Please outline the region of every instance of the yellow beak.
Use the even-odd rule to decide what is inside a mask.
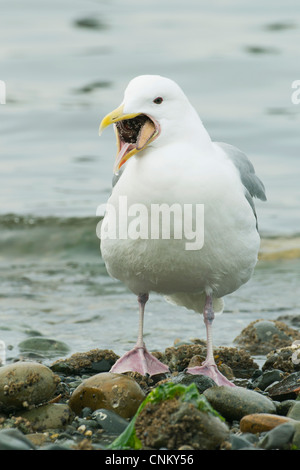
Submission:
[[[120,105],[120,106],[104,117],[100,125],[99,130],[99,135],[101,135],[102,131],[107,127],[112,124],[122,120],[129,119],[133,118],[139,115],[141,113],[124,114],[124,105]]]
[[[124,105],[120,105],[120,106],[104,117],[100,125],[99,130],[99,136],[104,129],[110,125],[122,120],[131,119],[136,117],[141,114],[139,113],[124,114]],[[117,174],[122,165],[133,155],[139,151],[135,148],[125,154],[122,153],[121,148],[118,132],[116,132],[117,142],[117,146],[118,148],[113,172]]]

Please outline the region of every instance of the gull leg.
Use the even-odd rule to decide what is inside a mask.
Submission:
[[[211,295],[207,295],[204,310],[204,322],[206,327],[207,341],[207,355],[205,360],[201,366],[197,366],[186,369],[189,374],[200,374],[208,376],[214,380],[217,385],[225,385],[233,387],[236,386],[231,382],[219,371],[215,362],[213,354],[212,331],[212,325],[214,318],[214,313],[212,303],[212,299]]]
[[[116,362],[111,368],[110,372],[121,373],[129,371],[134,371],[139,373],[142,375],[152,375],[169,372],[169,368],[153,356],[147,349],[143,340],[143,326],[145,305],[149,298],[148,294],[142,294],[138,296],[139,308],[139,325],[137,342],[134,348],[126,353],[120,358]]]

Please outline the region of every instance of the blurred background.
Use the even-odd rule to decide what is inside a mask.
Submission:
[[[198,112],[213,140],[228,142],[240,148],[249,156],[266,187],[268,203],[256,203],[262,240],[261,259],[251,281],[226,299],[226,311],[215,322],[214,344],[231,345],[235,337],[251,320],[299,314],[300,244],[300,105],[292,103],[292,83],[300,78],[300,5],[298,0],[184,0],[153,0],[149,3],[136,0],[0,0],[0,79],[6,83],[6,104],[0,106],[0,337],[7,345],[9,359],[18,356],[20,342],[29,336],[54,337],[66,342],[71,352],[88,350],[95,347],[112,349],[121,354],[135,341],[137,330],[137,300],[124,286],[108,277],[100,253],[96,230],[98,205],[104,203],[110,194],[115,145],[113,131],[109,128],[99,139],[98,128],[103,116],[120,104],[127,82],[138,74],[161,74],[178,82]],[[145,329],[148,349],[163,349],[173,344],[175,338],[205,337],[202,319],[193,313],[167,304],[154,294],[147,306]]]

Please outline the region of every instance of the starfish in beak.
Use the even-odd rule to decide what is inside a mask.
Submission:
[[[104,117],[100,125],[99,134],[101,134],[103,129],[112,124],[114,125],[117,141],[117,153],[114,168],[114,173],[117,175],[121,167],[130,157],[145,149],[148,145],[156,139],[160,133],[160,127],[157,121],[148,115],[141,113],[124,113],[124,105],[122,105]]]

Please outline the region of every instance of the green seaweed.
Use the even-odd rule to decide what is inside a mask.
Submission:
[[[137,418],[145,406],[149,403],[155,404],[167,400],[171,399],[176,397],[181,400],[192,404],[199,410],[210,413],[224,421],[224,418],[210,405],[205,396],[199,393],[195,384],[193,383],[188,386],[171,383],[161,384],[151,391],[139,407],[136,413],[127,427],[120,436],[113,441],[108,448],[109,449],[118,450],[116,449],[124,450],[129,449],[138,450],[142,448],[142,444],[136,435],[135,428],[135,423]]]

